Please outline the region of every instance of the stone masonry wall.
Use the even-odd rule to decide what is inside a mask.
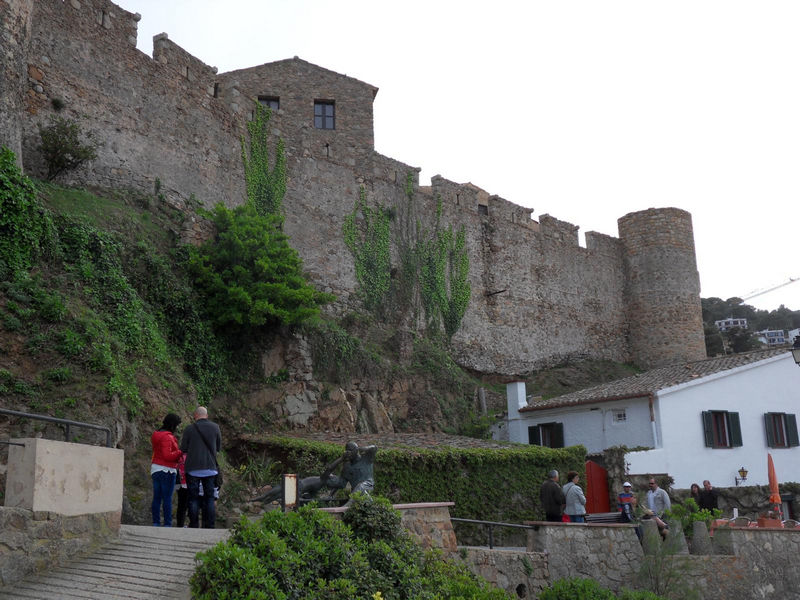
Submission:
[[[47,512],[37,512],[16,508],[0,507],[0,588],[22,579],[29,573],[65,563],[79,556],[87,554],[118,535],[120,524],[120,513],[102,513],[69,517]]]
[[[160,181],[162,194],[185,199],[193,194],[209,205],[221,200],[233,205],[242,202],[244,187],[238,140],[242,126],[221,100],[213,97],[212,67],[203,66],[162,36],[158,36],[155,61],[135,48],[139,17],[106,0],[42,0],[34,3],[31,40],[27,52],[27,69],[30,76],[23,121],[23,163],[27,173],[40,176],[46,171],[37,151],[39,125],[46,124],[55,111],[51,102],[58,100],[65,104],[59,114],[75,119],[102,144],[98,152],[98,159],[68,177],[74,183],[136,189],[153,194],[156,180]]]
[[[23,96],[27,90],[28,75],[26,61],[26,52],[30,37],[31,15],[33,8],[33,0],[0,0],[0,48],[2,48],[2,61],[0,68],[0,137],[0,146],[6,146],[17,155],[17,160],[21,163],[22,133],[20,116],[23,104]]]
[[[705,346],[700,305],[700,284],[696,264],[691,215],[679,209],[650,209],[624,216],[618,220],[620,236],[623,242],[626,273],[627,318],[630,325],[631,352],[641,366],[651,367],[678,362],[673,359],[683,355],[705,357]]]
[[[401,209],[406,204],[405,185],[409,173],[415,188],[416,214],[420,223],[433,226],[439,199],[442,203],[441,225],[465,228],[470,262],[471,302],[452,344],[459,364],[477,371],[517,375],[573,357],[593,357],[636,362],[646,366],[699,359],[705,355],[690,216],[676,209],[643,211],[620,219],[620,239],[588,232],[585,249],[578,244],[578,227],[545,214],[533,222],[530,210],[468,184],[460,184],[435,176],[430,187],[418,187],[418,169],[374,152],[372,103],[376,87],[295,58],[222,74],[172,43],[165,34],[156,36],[153,60],[135,48],[138,17],[105,0],[16,0],[14,18],[4,20],[3,39],[12,39],[11,51],[2,57],[4,72],[17,73],[24,66],[27,77],[0,92],[0,107],[17,114],[0,118],[0,137],[13,145],[19,137],[25,171],[38,176],[45,170],[37,151],[38,129],[54,112],[53,99],[65,103],[60,113],[77,120],[102,143],[97,161],[69,176],[72,183],[163,193],[174,206],[186,209],[190,195],[208,208],[220,200],[233,207],[244,200],[244,186],[239,140],[253,108],[252,99],[260,95],[279,98],[280,104],[271,124],[272,133],[285,139],[288,171],[284,226],[315,284],[339,296],[334,313],[355,308],[356,283],[352,258],[343,241],[342,225],[364,185],[371,201]],[[336,130],[318,130],[313,127],[314,100],[335,101]],[[197,240],[210,232],[187,211],[184,238]]]

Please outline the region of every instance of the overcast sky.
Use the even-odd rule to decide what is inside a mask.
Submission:
[[[296,56],[379,87],[374,106],[376,151],[422,169],[421,184],[437,174],[460,183],[469,182],[510,201],[534,209],[534,218],[546,213],[579,226],[581,233],[594,230],[617,237],[617,219],[627,213],[654,207],[679,207],[692,213],[702,297],[742,297],[800,276],[800,229],[799,174],[800,142],[800,1],[624,1],[572,0],[568,2],[529,0],[460,1],[292,0],[117,0],[124,9],[141,14],[138,48],[152,55],[152,36],[162,32],[195,56],[223,72]],[[800,311],[800,281],[746,302],[771,310],[782,304]]]

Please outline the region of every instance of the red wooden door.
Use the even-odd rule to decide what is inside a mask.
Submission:
[[[585,465],[586,473],[586,512],[591,513],[610,512],[609,494],[606,469],[592,461],[586,461]]]

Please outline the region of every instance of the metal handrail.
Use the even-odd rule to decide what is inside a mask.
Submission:
[[[450,517],[451,522],[458,522],[478,524],[487,526],[489,539],[489,549],[493,549],[494,539],[493,533],[494,527],[505,527],[527,529],[537,529],[538,525],[527,525],[498,522],[478,520]]]
[[[65,441],[69,442],[71,433],[70,428],[72,426],[104,431],[106,434],[106,447],[112,447],[111,439],[112,435],[112,429],[107,426],[98,425],[53,417],[31,413],[27,413],[0,408],[0,414],[4,414],[19,417],[56,423],[65,425]]]

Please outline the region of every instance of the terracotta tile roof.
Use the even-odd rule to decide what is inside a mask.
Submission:
[[[777,349],[761,350],[669,366],[655,369],[632,376],[549,399],[535,399],[527,407],[519,410],[525,412],[567,406],[649,395],[664,389],[714,374],[760,361],[776,356],[787,353],[787,348]]]

